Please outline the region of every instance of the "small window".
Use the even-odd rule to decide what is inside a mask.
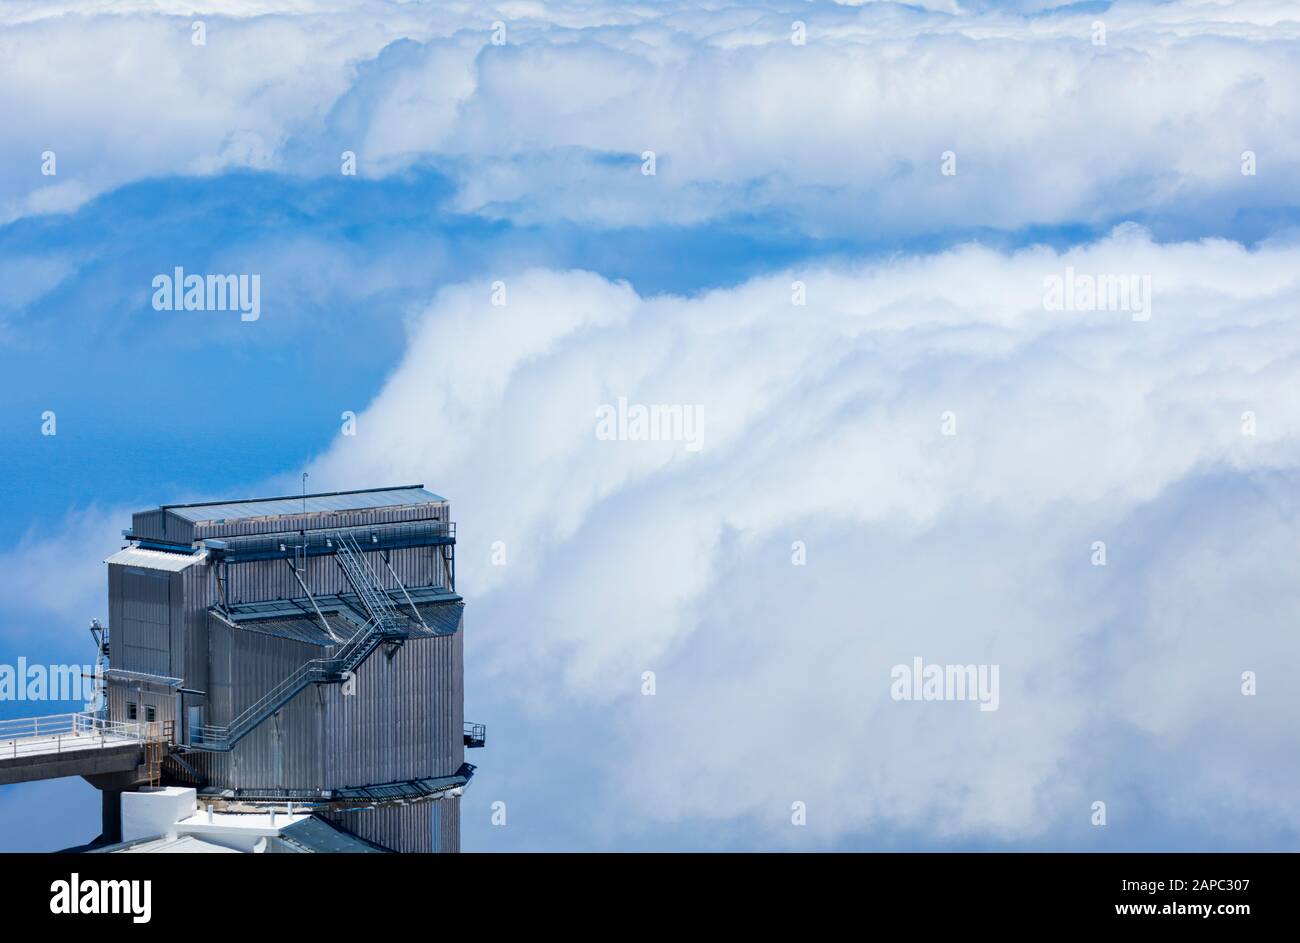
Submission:
[[[136,720],[138,716],[138,707],[136,702],[127,702],[126,708],[127,710],[127,720],[132,721]]]
[[[156,708],[152,705],[147,705],[145,708],[145,722],[152,723],[156,721]]]

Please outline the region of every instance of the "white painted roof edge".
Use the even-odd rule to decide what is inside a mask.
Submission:
[[[141,548],[136,546],[130,546],[117,551],[103,561],[109,564],[117,564],[170,572],[179,572],[206,559],[206,551],[191,555],[171,553]]]

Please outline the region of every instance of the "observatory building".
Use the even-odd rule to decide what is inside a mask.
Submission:
[[[0,758],[0,782],[80,774],[103,791],[104,827],[100,845],[121,841],[122,792],[139,808],[137,792],[195,790],[184,816],[281,816],[282,823],[310,816],[320,827],[383,851],[459,851],[459,796],[475,771],[464,759],[466,748],[485,744],[484,727],[463,722],[463,600],[455,591],[455,529],[446,499],[416,486],[166,506],[135,513],[122,549],[108,557],[109,626],[96,626],[105,695],[98,711],[73,717],[56,756],[14,746],[12,763]]]

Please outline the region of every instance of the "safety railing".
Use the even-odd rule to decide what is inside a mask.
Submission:
[[[382,632],[390,634],[399,630],[404,620],[396,610],[377,575],[365,560],[360,547],[353,535],[343,532],[335,533],[337,543],[337,559],[357,593],[369,617],[372,626]]]
[[[126,742],[141,742],[156,734],[151,730],[159,724],[111,721],[83,711],[38,717],[12,719],[0,721],[0,760],[26,755],[70,752],[79,750],[120,746]]]
[[[454,522],[427,520],[423,521],[384,524],[371,524],[302,532],[298,530],[233,537],[210,538],[208,542],[210,557],[236,563],[267,559],[278,559],[297,552],[307,556],[335,555],[339,534],[346,534],[371,550],[391,550],[405,548],[456,544],[456,526]]]

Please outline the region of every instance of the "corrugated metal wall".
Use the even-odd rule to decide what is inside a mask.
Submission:
[[[448,799],[394,806],[379,806],[364,810],[356,810],[336,813],[328,817],[347,830],[367,840],[396,851],[426,853],[435,852],[434,829],[435,807],[447,805]],[[458,842],[455,849],[459,850]]]
[[[166,512],[159,509],[136,513],[132,515],[132,534],[138,537],[159,540],[167,539],[165,530]]]
[[[454,774],[464,760],[462,683],[463,639],[457,635],[409,640],[390,657],[382,647],[357,669],[354,694],[346,694],[343,685],[311,685],[226,753],[196,755],[198,765],[216,787],[242,789],[329,789],[372,785]],[[291,640],[231,629],[215,618],[209,633],[213,676],[203,723],[225,724],[309,658],[320,656],[323,649]]]
[[[233,604],[302,597],[303,593],[292,571],[284,559],[234,563],[227,567],[229,603]],[[391,550],[389,558],[393,569],[408,588],[431,586],[449,586],[450,574],[441,553],[444,548],[435,546],[406,548]],[[314,595],[329,595],[353,591],[335,557],[331,555],[307,557],[303,578]],[[372,551],[362,554],[384,588],[396,589],[398,584],[392,579],[379,553]]]
[[[316,789],[324,786],[324,756],[319,748],[323,737],[324,700],[328,688],[310,686],[241,740],[230,753],[196,753],[196,767],[209,777],[211,785],[227,788],[260,789]],[[202,719],[204,724],[225,725],[303,663],[324,653],[320,647],[292,640],[232,629],[213,616],[208,630],[211,680]]]
[[[175,695],[169,692],[161,692],[141,684],[111,679],[107,684],[107,698],[110,715],[114,720],[129,723],[144,723],[147,719],[146,706],[155,707],[155,723],[160,725],[158,729],[166,722],[175,720],[176,703]],[[127,708],[127,702],[134,702],[137,706],[137,715],[134,720],[130,720]]]
[[[355,693],[346,695],[342,685],[324,687],[326,702],[324,753],[326,757],[325,784],[328,788],[359,786],[454,774],[464,760],[462,679],[463,643],[461,633],[450,636],[410,639],[390,658],[383,648],[373,654],[356,670]]]
[[[460,847],[461,799],[456,798],[434,801],[433,806],[433,817],[434,851],[444,853],[459,853]]]
[[[216,601],[215,568],[207,564],[195,564],[180,573],[180,597],[174,617],[181,626],[186,648],[178,676],[183,677],[186,687],[205,692],[209,685],[208,663],[209,659],[209,607]],[[195,703],[201,703],[202,698],[190,698]]]
[[[211,566],[197,563],[178,573],[109,564],[109,616],[111,663],[115,668],[182,679],[184,687],[205,692],[208,686],[208,608],[211,603]],[[201,696],[185,694],[180,717],[185,718],[185,708],[205,701]],[[109,702],[110,719],[116,721],[127,719]],[[178,729],[178,734],[183,735],[184,723]]]
[[[109,602],[110,638],[113,667],[143,673],[173,677],[171,659],[172,642],[171,619],[171,573],[118,565],[109,565]]]

